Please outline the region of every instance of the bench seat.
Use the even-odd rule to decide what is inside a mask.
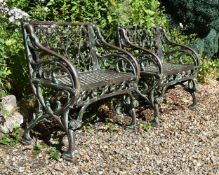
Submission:
[[[106,42],[102,36],[99,29],[93,23],[67,22],[37,21],[24,21],[22,25],[24,36],[24,44],[26,52],[26,58],[28,65],[30,82],[33,92],[36,97],[37,101],[32,120],[28,123],[24,132],[23,143],[30,144],[34,141],[30,134],[31,130],[40,122],[46,119],[54,118],[67,135],[69,144],[67,151],[63,152],[63,158],[67,160],[71,160],[74,149],[74,131],[82,126],[83,116],[86,111],[87,107],[98,101],[104,103],[104,99],[114,97],[120,99],[122,105],[126,105],[131,118],[131,122],[129,127],[134,128],[136,120],[134,105],[134,99],[133,94],[135,81],[139,80],[140,72],[140,68],[134,56],[128,52],[120,48]]]
[[[134,55],[138,61],[141,68],[140,73],[141,71],[140,81],[138,81],[138,88],[136,91],[140,97],[144,99],[145,103],[149,104],[154,110],[154,121],[157,126],[159,123],[158,117],[159,115],[159,107],[164,98],[164,95],[167,89],[172,88],[176,85],[182,85],[186,91],[188,91],[192,96],[192,103],[190,107],[195,107],[197,102],[195,94],[196,88],[194,79],[197,74],[198,70],[200,66],[200,61],[198,56],[194,50],[190,47],[179,43],[173,42],[170,38],[166,33],[162,27],[158,26],[150,28],[143,26],[120,26],[117,31],[118,35],[118,42],[120,47],[128,51]]]

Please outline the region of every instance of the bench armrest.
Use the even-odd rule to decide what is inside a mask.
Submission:
[[[138,63],[134,56],[130,53],[129,52],[114,45],[107,43],[101,34],[100,29],[97,27],[93,25],[92,24],[93,30],[95,32],[95,36],[97,36],[96,41],[96,46],[104,48],[104,53],[99,53],[98,57],[102,58],[99,60],[104,61],[104,60],[107,61],[113,60],[114,62],[112,66],[118,71],[131,72],[134,74],[135,78],[135,79],[139,79],[140,73],[140,68]],[[127,70],[122,70],[121,67],[121,63],[124,69],[126,69]]]
[[[169,56],[176,54],[177,54],[178,51],[179,56],[182,56],[184,53],[187,57],[188,56],[193,60],[194,66],[199,67],[200,65],[200,60],[197,53],[190,47],[182,44],[177,43],[171,40],[169,36],[166,33],[164,29],[160,27],[161,28],[159,28],[162,33],[164,38],[163,39],[167,42],[165,43],[171,45],[171,46],[173,50],[169,52],[165,52],[166,55]]]
[[[141,67],[141,71],[147,71],[147,64],[155,66],[157,70],[157,74],[160,75],[164,74],[163,73],[163,69],[162,62],[158,56],[151,51],[149,50],[134,44],[130,42],[127,35],[126,36],[126,31],[122,28],[118,27],[118,31],[119,41],[120,47],[127,49],[130,52],[135,56],[137,60]]]

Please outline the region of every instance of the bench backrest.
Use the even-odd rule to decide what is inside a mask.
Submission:
[[[133,44],[147,49],[158,55],[162,62],[163,60],[164,51],[163,44],[164,37],[162,31],[162,30],[159,26],[148,29],[148,28],[141,26],[122,26],[118,29],[119,35],[118,33],[119,39],[120,48],[121,47],[123,48],[127,46],[127,44],[121,36],[125,34],[125,36],[130,42],[131,43]]]
[[[23,22],[24,34],[24,38],[26,45],[26,49],[28,53],[28,57],[29,61],[36,61],[41,59],[41,55],[37,47],[35,46],[34,41],[37,37],[38,42],[43,46],[60,54],[68,58],[78,69],[78,71],[88,71],[98,69],[97,51],[95,46],[96,44],[96,38],[93,26],[93,24],[89,23],[84,23],[74,22],[76,23],[64,22],[33,21],[29,22]]]

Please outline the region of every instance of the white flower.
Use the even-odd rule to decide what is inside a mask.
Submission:
[[[20,22],[17,20],[23,19],[27,20],[29,17],[29,15],[25,12],[18,8],[12,8],[10,9],[8,8],[6,3],[5,0],[0,0],[0,13],[1,13],[0,15],[3,15],[3,17],[8,17],[9,22],[14,23]]]
[[[0,6],[0,12],[5,13],[6,13],[10,10],[7,8],[1,8]]]
[[[28,14],[20,9],[16,8],[13,8],[9,10],[8,14],[10,17],[9,16],[9,21],[13,23],[17,20],[20,19],[26,19],[30,16]]]
[[[6,3],[2,0],[0,0],[0,5],[4,3]]]
[[[12,23],[16,22],[15,21],[15,20],[14,16],[10,16],[12,17],[9,17],[9,21]]]
[[[48,7],[44,7],[43,9],[47,12],[49,10]]]
[[[179,23],[180,28],[183,28],[183,24],[181,23]]]

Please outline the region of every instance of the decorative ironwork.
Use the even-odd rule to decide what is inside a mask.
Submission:
[[[173,42],[169,38],[161,27],[158,26],[150,29],[140,26],[122,26],[118,27],[118,31],[119,46],[133,54],[139,62],[141,70],[140,76],[140,80],[138,82],[138,87],[136,91],[144,100],[148,104],[154,109],[154,118],[155,124],[159,123],[158,119],[159,113],[159,104],[163,101],[163,97],[165,92],[168,88],[173,87],[178,84],[182,85],[193,97],[193,102],[191,106],[194,107],[196,104],[195,90],[196,90],[195,86],[194,77],[196,76],[200,63],[199,59],[197,55],[194,50],[187,46]]]
[[[30,22],[23,22],[24,40],[28,65],[30,76],[30,80],[33,91],[37,98],[38,102],[38,106],[33,119],[27,125],[24,135],[24,142],[29,144],[33,141],[30,135],[30,130],[38,123],[47,118],[54,117],[68,136],[69,146],[67,151],[62,155],[67,160],[71,159],[74,147],[74,130],[81,127],[83,115],[87,107],[92,103],[110,97],[128,95],[130,98],[130,110],[132,118],[131,126],[135,126],[135,112],[133,103],[134,99],[132,95],[134,88],[134,83],[138,78],[140,74],[140,69],[137,62],[131,54],[122,49],[107,43],[102,37],[98,28],[90,23],[81,23],[32,21]],[[79,112],[77,117],[70,115],[79,108]]]

